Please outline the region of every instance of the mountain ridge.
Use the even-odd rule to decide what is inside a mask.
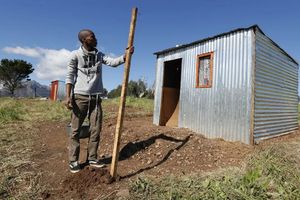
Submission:
[[[50,91],[50,87],[45,85],[43,85],[38,82],[34,80],[31,80],[26,82],[22,85],[25,87],[20,88],[15,90],[15,97],[49,97]],[[10,92],[2,87],[2,89],[0,86],[0,97],[9,96],[10,96]]]

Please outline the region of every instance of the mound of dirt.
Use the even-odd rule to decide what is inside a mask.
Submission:
[[[88,187],[93,186],[101,184],[110,184],[112,183],[114,179],[110,175],[109,171],[106,169],[98,169],[88,166],[79,172],[75,174],[70,174],[63,182],[63,187],[65,190],[65,192],[74,191],[82,191],[84,187],[85,188],[90,188]]]
[[[109,199],[107,197],[124,190],[128,193],[130,181],[134,181],[138,176],[150,176],[159,178],[171,175],[181,176],[186,175],[200,174],[232,166],[241,166],[246,158],[258,149],[267,146],[271,143],[292,140],[296,137],[300,137],[299,133],[263,142],[256,146],[252,146],[236,142],[227,142],[221,139],[208,139],[187,129],[157,126],[153,125],[151,116],[139,117],[125,118],[120,145],[118,168],[117,172],[119,175],[118,181],[113,182],[109,172],[111,166],[113,143],[114,145],[115,118],[104,120],[100,143],[98,151],[98,158],[108,166],[103,169],[97,169],[86,166],[79,172],[75,174],[70,174],[68,166],[68,140],[65,127],[67,122],[47,122],[39,124],[34,146],[33,151],[35,154],[31,157],[42,173],[41,180],[41,184],[47,186],[47,190],[43,195],[42,199]],[[88,140],[83,138],[80,142],[80,156],[79,161],[81,164],[86,162],[87,156],[87,152]]]

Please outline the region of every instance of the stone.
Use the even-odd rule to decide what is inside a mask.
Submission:
[[[129,190],[127,189],[123,189],[119,190],[116,194],[117,197],[129,197],[130,195]]]

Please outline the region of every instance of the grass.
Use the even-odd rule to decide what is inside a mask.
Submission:
[[[62,103],[58,102],[47,101],[43,101],[31,99],[20,99],[4,98],[0,98],[0,122],[13,123],[17,121],[25,121],[30,122],[45,121],[66,120],[70,115],[68,111],[64,107]]]
[[[141,109],[146,113],[152,113],[153,111],[153,101],[152,99],[140,98],[136,98],[129,96],[127,97],[126,98],[126,107],[129,108]],[[113,105],[118,106],[119,106],[120,102],[120,98],[116,98],[112,99],[108,99],[103,101],[103,105],[104,107]]]
[[[180,199],[238,199],[242,200],[267,199],[299,199],[300,195],[300,171],[299,158],[294,151],[290,152],[296,147],[299,152],[300,149],[299,140],[292,149],[289,145],[276,145],[264,150],[255,153],[246,163],[243,169],[233,168],[229,168],[225,170],[214,172],[208,175],[198,175],[182,177],[174,177],[170,176],[159,180],[148,178],[139,178],[131,184],[131,195],[129,199],[169,199],[173,200]]]
[[[238,199],[242,200],[267,199],[299,199],[300,193],[300,139],[286,144],[274,145],[266,149],[258,151],[245,161],[245,165],[241,169],[237,168],[229,168],[207,174],[196,174],[182,177],[168,176],[157,179],[150,177],[140,177],[131,183],[130,188],[130,197],[127,199],[166,199],[170,200],[183,199]],[[70,111],[64,108],[62,102],[41,101],[32,99],[22,99],[0,98],[0,199],[36,199],[41,198],[47,186],[40,182],[40,176],[43,174],[32,160],[32,147],[36,132],[38,131],[35,125],[40,122],[47,121],[68,121],[70,117]],[[153,100],[143,99],[139,99],[128,97],[126,103],[128,110],[127,115],[140,116],[144,116],[152,113],[153,107]],[[103,107],[105,118],[115,117],[118,109],[120,99],[109,99],[103,101]]]
[[[22,112],[21,107],[21,103],[12,99],[8,98],[2,98],[4,99],[0,99],[0,123],[4,123],[12,121],[20,120],[21,118]]]
[[[5,123],[13,123],[17,121],[37,122],[40,121],[55,121],[59,120],[62,121],[66,121],[70,119],[70,112],[64,106],[62,102],[44,101],[32,99],[20,99],[4,98],[0,98],[0,122]],[[153,110],[153,100],[149,99],[128,97],[126,99],[126,108],[133,108],[135,113],[126,113],[127,115],[136,116],[141,116],[150,115]],[[111,99],[103,100],[102,104],[104,112],[104,118],[116,117],[117,112],[120,102],[120,97],[115,99]],[[111,108],[115,108],[112,111]]]
[[[34,197],[39,197],[41,191],[43,187],[40,183],[38,178],[40,172],[33,170],[35,167],[35,163],[32,162],[31,155],[33,154],[32,149],[34,135],[37,130],[32,126],[22,121],[19,121],[15,123],[2,124],[0,128],[0,194],[0,198],[17,199],[31,199]]]
[[[0,199],[34,199],[41,198],[46,186],[40,183],[40,177],[42,173],[32,161],[33,150],[33,140],[36,139],[36,134],[38,131],[36,124],[46,121],[59,121],[57,120],[67,121],[70,116],[70,112],[65,108],[61,102],[42,101],[33,99],[24,99],[0,98]]]
[[[36,137],[36,133],[39,131],[35,125],[42,122],[57,121],[68,121],[70,118],[70,111],[65,108],[62,102],[44,101],[33,99],[24,99],[0,98],[0,199],[42,199],[47,186],[41,183],[40,178],[43,172],[39,170],[37,165],[32,161],[33,149],[33,142]],[[136,109],[136,111],[143,115],[151,113],[152,109],[153,101],[146,99],[139,99],[127,98],[127,107]],[[118,110],[119,103],[119,99],[103,100],[103,107],[105,118],[116,117],[116,110]],[[109,110],[114,107],[113,111]],[[145,104],[145,108],[141,105]]]

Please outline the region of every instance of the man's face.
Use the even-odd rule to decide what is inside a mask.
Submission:
[[[95,48],[97,45],[97,40],[93,32],[87,32],[86,36],[84,40],[84,43],[89,47]]]

